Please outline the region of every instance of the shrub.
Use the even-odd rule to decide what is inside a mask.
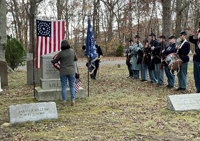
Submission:
[[[7,45],[5,55],[6,60],[8,64],[13,70],[19,66],[20,65],[24,65],[23,61],[24,63],[23,57],[26,56],[26,52],[23,46],[16,38],[11,38],[13,39],[8,39],[7,41]]]
[[[119,45],[116,51],[116,56],[121,56],[123,52],[123,47],[120,45]]]

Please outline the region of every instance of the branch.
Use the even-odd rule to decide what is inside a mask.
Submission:
[[[193,1],[194,0],[189,0],[191,3],[192,4],[197,8],[200,10],[200,6],[196,5]]]
[[[188,6],[189,6],[189,5],[191,1],[191,0],[187,2],[186,1],[185,5],[183,5],[179,11],[176,12],[179,14]]]

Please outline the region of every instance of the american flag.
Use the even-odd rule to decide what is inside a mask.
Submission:
[[[60,51],[60,44],[63,39],[64,39],[65,23],[65,22],[60,20],[52,21],[36,20],[37,32],[37,41],[36,58],[36,68],[40,68],[40,56],[46,54],[52,53],[53,52]]]
[[[78,90],[82,82],[81,83],[80,79],[76,79],[75,82],[75,92],[77,93]]]

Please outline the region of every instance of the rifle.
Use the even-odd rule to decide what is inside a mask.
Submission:
[[[165,56],[164,53],[162,53],[162,50],[164,50],[164,46],[163,35],[163,30],[162,32],[162,40],[161,51],[160,51],[162,54],[162,61],[163,59],[164,61]],[[160,66],[161,71],[163,68],[163,63],[164,65],[163,60]]]
[[[152,35],[151,44],[151,48],[153,45],[153,40],[152,27],[151,29],[151,37]],[[153,59],[151,59],[150,66],[154,65],[153,64]],[[151,49],[151,58],[153,55],[153,51]]]
[[[147,40],[146,35],[146,27],[145,30],[145,39],[143,45],[143,53],[145,53],[145,56],[144,54],[142,62],[144,65],[145,61],[145,57],[147,54],[146,48],[145,48]]]
[[[131,46],[132,34],[132,30],[131,32],[131,37],[129,41],[129,45],[127,49],[128,53],[128,61],[132,60],[131,59],[131,55],[130,57],[131,53],[130,46]]]
[[[137,53],[137,60],[136,64],[139,64],[139,55]],[[137,39],[137,43],[139,49],[139,41]],[[138,37],[139,35],[137,30],[137,32]]]
[[[123,37],[124,41],[123,39],[123,44],[124,50],[126,45],[125,40],[125,36],[123,32]]]

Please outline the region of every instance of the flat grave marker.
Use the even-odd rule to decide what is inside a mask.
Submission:
[[[40,103],[33,103],[29,104],[13,105],[9,106],[8,114],[9,116],[9,120],[11,124],[16,123],[20,123],[30,121],[35,121],[47,119],[57,119],[58,117],[57,111],[56,104],[55,102],[42,102]]]
[[[200,94],[198,93],[192,93],[194,94],[189,94],[173,95],[167,96],[167,109],[175,111],[200,111]]]

